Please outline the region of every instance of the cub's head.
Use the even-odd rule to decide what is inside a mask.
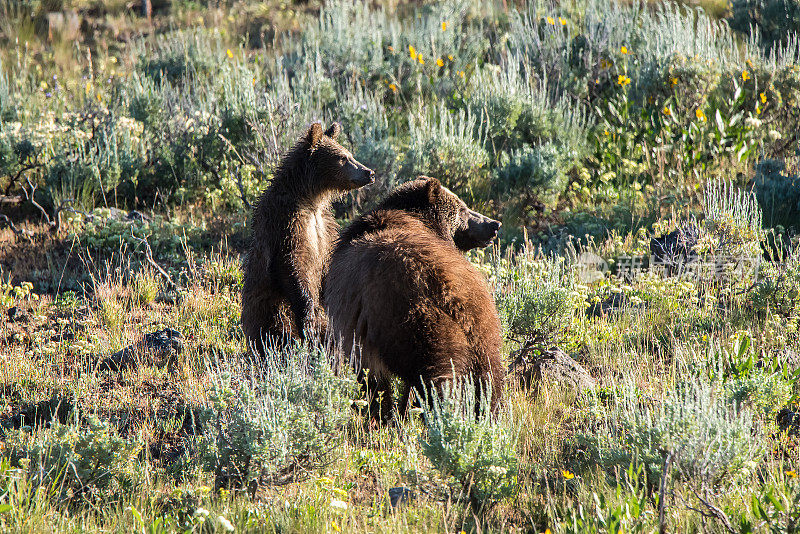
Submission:
[[[337,191],[349,191],[370,184],[374,182],[374,172],[356,160],[350,152],[336,141],[341,132],[341,127],[339,123],[334,123],[324,132],[320,123],[313,123],[302,140],[308,144],[308,162],[312,175],[324,181],[327,188]]]
[[[377,209],[397,209],[417,214],[425,224],[446,240],[453,241],[458,248],[463,251],[486,246],[494,239],[500,227],[500,223],[468,208],[460,198],[434,178],[421,176],[414,180],[403,184],[390,193],[379,205]]]

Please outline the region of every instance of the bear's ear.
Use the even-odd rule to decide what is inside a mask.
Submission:
[[[306,139],[312,147],[316,146],[322,138],[323,132],[322,127],[320,123],[313,123],[309,129],[306,135]]]
[[[423,178],[427,179],[426,188],[428,199],[431,204],[436,204],[441,196],[442,192],[442,186],[438,179],[425,177]]]
[[[337,122],[335,122],[330,125],[327,131],[326,129],[325,135],[335,140],[340,134],[342,130],[341,125]]]

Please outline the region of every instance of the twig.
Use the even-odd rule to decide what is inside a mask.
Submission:
[[[164,278],[170,287],[173,288],[177,287],[175,283],[165,269],[164,269],[154,260],[151,248],[146,238],[140,238],[134,235],[132,227],[131,230],[131,236],[136,240],[145,245],[145,252],[146,258],[149,264],[155,268]]]
[[[32,241],[32,236],[29,231],[22,229],[17,228],[14,224],[9,218],[9,217],[3,214],[0,214],[0,228],[6,226],[11,229],[14,234],[20,236],[28,241]]]
[[[682,496],[681,498],[684,502],[687,509],[697,512],[704,517],[718,520],[725,528],[730,533],[735,534],[735,530],[731,524],[729,519],[723,511],[706,500],[692,487],[692,491],[700,502],[706,507],[708,511],[701,510],[692,506]]]
[[[93,220],[94,216],[88,212],[74,208],[72,205],[75,199],[63,199],[55,211],[54,216],[54,230],[57,231],[61,228],[61,215],[62,211],[66,211],[77,214],[83,215],[88,220]]]
[[[26,199],[33,205],[40,210],[41,213],[43,214],[48,225],[53,226],[53,223],[49,215],[43,207],[39,203],[35,201],[34,195],[36,190],[38,186],[33,185],[30,180],[28,176],[25,176],[25,180],[28,186],[31,188],[30,192],[23,187],[22,189],[25,195]]]
[[[660,486],[659,497],[659,530],[660,534],[666,534],[667,530],[665,520],[664,522],[665,504],[667,477],[672,461],[672,452],[667,451],[664,463]]]

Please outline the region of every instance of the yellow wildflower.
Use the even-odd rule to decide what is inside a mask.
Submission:
[[[413,45],[409,45],[409,53],[412,60],[416,60],[417,58],[417,52]]]
[[[568,22],[564,19],[560,17],[558,17],[558,20],[562,26],[565,26],[567,23]]]
[[[787,470],[789,471],[785,471],[785,474],[791,478],[795,478],[798,476],[795,470]]]
[[[671,111],[668,107],[664,107],[662,111],[662,112],[665,116],[669,116],[671,115]]]
[[[554,20],[552,17],[547,17],[547,23],[550,25],[555,25],[555,21]]]
[[[746,81],[750,79],[750,76],[747,70],[744,70],[743,69],[741,77],[742,76],[743,81]]]
[[[767,93],[764,92],[760,93],[760,98],[762,103],[766,103],[767,99],[766,94]]]
[[[420,64],[424,65],[425,63],[424,58],[423,60],[423,56],[420,52],[420,54],[418,54],[418,60]]]
[[[573,479],[575,475],[574,474],[567,470],[562,470],[562,474],[564,478],[568,480]]]
[[[397,87],[394,83],[390,83],[389,86],[390,90],[394,91],[392,92],[397,92]]]
[[[448,57],[449,60],[452,61],[454,60],[454,56],[451,54],[449,54]]]
[[[761,113],[761,109],[760,105],[757,105],[756,108],[756,113],[759,114]]]
[[[631,79],[628,77],[624,75],[619,75],[618,78],[618,84],[622,86],[625,86],[631,83]]]
[[[97,93],[96,96],[98,102],[101,102],[102,100],[102,98],[100,93]]]
[[[464,78],[465,77],[465,73],[462,69],[462,71],[458,71],[458,73],[457,73],[460,77]]]
[[[671,84],[674,86],[678,84],[678,79],[677,77],[673,77],[672,79],[671,77]]]
[[[624,55],[628,54],[628,50],[626,46],[622,45],[620,50],[623,55]]]
[[[441,29],[442,31],[446,31],[447,26],[447,22],[445,21],[444,20],[441,24]]]
[[[437,64],[437,66],[442,67],[444,66],[444,62],[441,58],[437,58],[436,62]]]
[[[394,53],[395,49],[391,46],[388,46],[388,50],[393,53]]]
[[[232,51],[230,50],[232,49],[228,49],[227,48],[226,53],[229,58],[233,58],[234,56]]]
[[[552,534],[551,530],[548,528],[547,528],[544,533],[545,534]]]
[[[335,520],[332,520],[331,523],[331,527],[334,531],[339,532],[341,531],[340,527],[337,524]]]
[[[704,113],[701,109],[698,108],[695,113],[697,118],[703,122],[705,122],[707,119],[706,115]]]

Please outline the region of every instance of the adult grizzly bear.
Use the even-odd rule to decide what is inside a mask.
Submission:
[[[324,133],[321,125],[316,122],[279,163],[269,186],[260,197],[253,209],[251,247],[245,259],[242,298],[242,324],[248,343],[262,355],[265,350],[265,340],[270,344],[284,346],[293,338],[304,340],[307,333],[324,336],[327,320],[321,308],[321,284],[338,228],[331,211],[331,202],[346,192],[374,182],[374,172],[357,161],[336,140],[342,129],[336,122]]]
[[[373,404],[373,415],[379,408],[384,419],[390,413],[392,405],[390,381],[392,376],[400,377],[406,385],[400,405],[401,414],[406,410],[411,387],[423,384],[437,387],[450,378],[466,376],[492,384],[491,405],[495,407],[501,395],[505,371],[500,354],[500,325],[494,302],[485,279],[456,248],[453,235],[469,228],[470,211],[458,197],[432,178],[422,177],[394,191],[381,206],[359,218],[343,231],[331,257],[330,267],[326,280],[325,303],[334,339],[341,343],[342,354],[355,357],[361,368],[369,369],[368,388],[373,400],[382,395],[381,405]]]

